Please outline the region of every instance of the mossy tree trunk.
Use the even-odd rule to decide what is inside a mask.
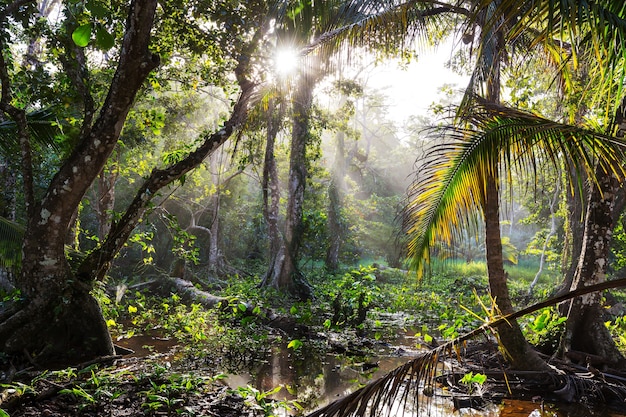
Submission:
[[[597,172],[599,187],[593,185],[588,201],[581,257],[578,264],[570,290],[575,290],[582,287],[597,284],[605,281],[613,225],[612,216],[615,194],[619,185],[618,180],[611,174]],[[581,351],[591,354],[601,356],[615,365],[624,361],[604,323],[606,319],[602,310],[602,293],[590,293],[570,301],[566,308],[567,320],[564,349]]]
[[[598,167],[595,174],[596,183],[589,183],[590,190],[586,210],[581,255],[569,290],[575,290],[583,287],[605,282],[609,262],[610,246],[615,220],[616,203],[623,204],[622,199],[618,197],[621,184],[615,174]],[[617,348],[610,333],[604,324],[607,319],[603,310],[601,293],[591,293],[571,300],[566,307],[567,322],[563,348],[566,352],[570,350],[577,350],[602,357],[614,366],[626,367],[626,360]],[[626,98],[616,113],[615,126],[618,136],[623,137],[626,131]]]
[[[304,197],[307,177],[307,162],[306,149],[311,135],[310,126],[311,108],[313,100],[313,90],[315,86],[315,76],[304,70],[295,91],[292,107],[292,128],[289,169],[288,192],[288,198],[282,243],[278,249],[272,248],[270,264],[267,272],[262,282],[262,286],[270,286],[304,299],[312,295],[310,289],[298,267],[299,253],[301,245],[303,223],[302,222]]]

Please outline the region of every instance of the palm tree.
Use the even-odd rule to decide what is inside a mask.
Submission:
[[[512,310],[506,287],[506,275],[501,267],[502,252],[499,231],[498,194],[500,175],[514,169],[525,170],[537,166],[537,161],[551,162],[559,169],[563,164],[574,177],[574,184],[583,172],[590,177],[594,190],[600,191],[603,184],[610,184],[602,177],[619,178],[623,176],[621,149],[626,145],[621,134],[616,135],[613,128],[607,130],[586,128],[556,122],[499,105],[497,92],[500,58],[496,52],[502,42],[522,41],[529,47],[540,45],[550,52],[560,70],[563,87],[571,87],[571,77],[567,65],[575,65],[578,59],[588,59],[587,53],[594,55],[588,75],[599,96],[609,97],[605,100],[607,121],[624,113],[616,111],[621,103],[624,72],[623,54],[626,49],[626,6],[620,2],[604,1],[589,3],[583,0],[529,2],[513,0],[471,2],[471,11],[463,12],[470,30],[473,23],[480,26],[478,50],[479,62],[484,70],[475,72],[474,80],[482,81],[487,86],[484,98],[477,97],[473,88],[469,89],[456,125],[448,130],[447,141],[434,146],[419,172],[411,189],[404,227],[409,237],[409,252],[413,270],[422,271],[430,257],[431,250],[437,243],[452,244],[463,230],[476,230],[482,214],[484,218],[488,251],[489,274],[492,294],[501,296],[496,301],[496,314],[500,315]],[[399,396],[407,403],[408,389],[403,389],[404,382],[431,381],[436,372],[433,363],[451,347],[448,343],[401,367],[343,400],[311,415],[316,416],[340,416],[375,415]],[[513,320],[518,314],[497,321],[499,335],[508,338],[508,329],[519,334]],[[505,344],[508,355],[519,355],[520,351],[508,350],[516,343],[513,337],[513,345]],[[519,366],[522,358],[512,360],[514,366]],[[606,197],[611,192],[595,193]],[[609,197],[605,205],[611,206]]]
[[[619,62],[624,45],[621,36],[625,33],[623,21],[624,7],[607,1],[590,5],[585,1],[556,2],[551,0],[531,3],[511,0],[486,0],[468,3],[470,9],[466,10],[456,5],[445,11],[466,16],[462,29],[471,40],[478,27],[477,46],[477,65],[464,102],[459,113],[459,121],[473,123],[472,116],[476,92],[482,89],[482,95],[488,102],[497,105],[499,100],[501,62],[505,59],[506,45],[513,44],[526,50],[539,46],[551,53],[552,58],[559,68],[561,79],[565,87],[572,87],[568,64],[584,57],[587,52],[593,53],[595,61],[604,65],[591,65],[589,72],[591,81],[597,85],[596,92],[609,96],[608,109],[615,109],[621,94],[615,94],[615,85],[621,85],[624,75],[616,66]],[[516,158],[510,152],[513,148],[505,147],[501,151],[493,150],[482,163],[487,167],[477,174],[482,186],[474,191],[472,198],[479,202],[479,211],[484,215],[488,270],[491,295],[495,298],[499,310],[504,314],[512,312],[512,306],[507,285],[507,278],[504,270],[499,222],[499,198],[501,158]],[[533,352],[525,341],[516,323],[512,322],[510,326],[503,326],[499,331],[500,339],[514,367],[544,367],[543,362]],[[388,21],[384,18],[399,12],[408,13],[406,7],[415,7],[418,2],[407,2],[377,16],[376,22],[384,27]],[[415,267],[420,268],[423,252],[413,250],[408,254],[413,258]],[[407,230],[425,232],[410,223],[417,221],[415,216],[409,216]],[[585,162],[584,171],[593,175],[592,164]],[[588,150],[592,155],[603,157],[602,151]],[[577,167],[575,174],[580,172],[579,160],[570,163]],[[617,82],[604,82],[608,74],[609,79],[618,78]],[[597,174],[613,171],[604,167]],[[481,111],[490,114],[486,105]],[[413,247],[419,238],[413,237]],[[617,30],[606,30],[608,25]],[[503,110],[490,109],[497,113]],[[584,141],[576,143],[586,146]]]
[[[624,124],[626,105],[626,97],[623,93],[626,43],[623,36],[626,31],[626,7],[623,2],[574,0],[563,2],[547,0],[527,5],[525,1],[501,0],[495,12],[502,23],[511,22],[510,35],[517,36],[525,32],[530,34],[530,44],[541,44],[561,70],[561,83],[566,94],[579,94],[570,69],[576,70],[582,66],[588,78],[586,90],[592,93],[583,94],[582,107],[603,105],[600,127],[593,130],[620,140],[624,137]],[[570,290],[604,281],[607,268],[613,219],[614,201],[621,181],[615,170],[599,165],[592,171],[587,171],[591,176],[583,235],[580,243],[582,247]],[[603,324],[605,320],[601,312],[601,294],[591,294],[580,299],[572,300],[566,312],[568,318],[567,329],[562,348],[567,351],[573,348],[602,356],[614,364],[626,362],[617,349],[609,333]],[[477,3],[477,7],[485,7],[492,2],[483,1]]]
[[[586,171],[593,176],[595,168],[594,160],[598,160],[599,169],[609,172],[620,172],[620,153],[616,145],[626,146],[624,140],[573,126],[561,124],[483,101],[477,101],[464,118],[472,126],[472,130],[455,128],[448,132],[448,140],[432,147],[429,153],[430,157],[417,173],[417,179],[411,188],[404,227],[410,237],[409,249],[415,269],[423,268],[423,261],[429,259],[430,247],[439,243],[450,246],[462,236],[465,229],[476,230],[480,212],[486,221],[485,229],[486,247],[495,246],[500,242],[497,203],[498,173],[516,169],[531,173],[539,160],[547,161],[560,168],[563,153],[567,153],[574,172]],[[506,283],[506,275],[502,269],[499,282],[495,282],[490,268],[490,286],[501,314],[508,314],[513,311],[507,289],[497,289],[499,283]],[[511,349],[516,349],[506,340],[501,339],[514,367],[525,367],[529,363],[518,363]],[[495,251],[487,251],[488,256],[501,257],[494,262],[502,263],[501,244]],[[495,200],[490,207],[488,192],[492,192]],[[490,185],[484,180],[491,175],[495,182]],[[496,235],[489,240],[489,233]],[[488,258],[488,264],[495,261]],[[507,325],[504,329],[513,328]],[[489,213],[489,209],[497,211]]]

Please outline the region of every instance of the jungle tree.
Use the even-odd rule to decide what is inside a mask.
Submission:
[[[163,2],[158,14],[156,0],[136,0],[127,5],[118,5],[110,9],[102,3],[63,3],[60,22],[37,22],[33,3],[18,1],[5,5],[0,14],[1,31],[0,78],[2,85],[0,108],[16,125],[19,137],[26,219],[22,248],[23,257],[16,283],[23,299],[5,307],[0,314],[0,344],[4,353],[27,354],[39,365],[54,360],[61,365],[113,353],[113,345],[98,305],[90,292],[95,281],[103,279],[111,262],[161,189],[176,180],[203,161],[212,151],[229,138],[245,119],[251,97],[258,84],[247,78],[255,49],[267,30],[269,22],[281,10],[262,3],[246,3],[245,8],[234,4],[232,9],[212,9],[202,2],[186,5],[198,13],[180,13],[185,7],[176,2]],[[154,170],[140,187],[124,214],[112,224],[108,236],[88,255],[71,264],[65,253],[65,243],[76,209],[114,150],[128,114],[147,79],[160,62],[170,63],[174,46],[185,48],[190,57],[207,57],[206,51],[214,51],[215,69],[229,71],[238,84],[239,92],[235,96],[230,116],[217,131],[204,133],[199,139],[199,145],[172,165]],[[60,71],[49,74],[58,76],[79,115],[74,137],[67,137],[68,154],[60,163],[41,197],[35,195],[32,177],[32,150],[26,110],[45,103],[39,97],[22,94],[24,85],[17,82],[21,72],[20,63],[8,54],[10,42],[20,40],[12,34],[43,28],[42,38],[55,52],[45,58]],[[110,74],[104,92],[97,91],[91,77],[98,67],[88,59],[86,51],[94,46],[109,49],[111,67],[102,72]],[[181,38],[156,43],[151,36],[156,26],[158,36],[178,34]],[[216,25],[198,25],[201,19],[214,19]],[[116,49],[115,33],[123,37]],[[211,61],[206,61],[204,69],[212,68]],[[203,34],[202,28],[212,32]]]
[[[334,53],[334,49],[329,49],[326,55],[321,55],[316,51],[312,51],[306,56],[295,77],[291,100],[291,136],[287,206],[282,237],[275,236],[275,223],[276,213],[268,214],[272,245],[279,250],[272,249],[270,264],[262,282],[262,286],[270,286],[288,291],[301,298],[311,297],[311,291],[298,267],[303,233],[303,215],[306,184],[308,173],[307,149],[312,145],[315,134],[311,126],[311,117],[313,102],[313,91],[318,82],[329,69],[325,61]],[[305,2],[293,4],[287,14],[288,18],[277,29],[277,45],[303,51],[310,40],[340,24],[342,16],[337,12],[342,3],[335,1],[323,1],[321,2]],[[269,120],[268,137],[276,134],[275,126],[277,122]],[[266,163],[272,163],[271,155],[266,152]],[[273,168],[267,167],[266,173],[271,174]],[[276,204],[266,205],[276,210]],[[270,181],[270,190],[275,190]],[[272,201],[276,201],[275,193]]]

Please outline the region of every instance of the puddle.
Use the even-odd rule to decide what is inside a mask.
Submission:
[[[417,347],[422,339],[414,336],[415,330],[398,333],[392,345],[381,343],[375,350],[378,354],[374,357],[365,357],[356,359],[336,354],[323,354],[311,344],[306,343],[296,352],[287,348],[287,343],[279,343],[273,346],[268,356],[254,367],[243,371],[231,372],[225,382],[233,388],[250,386],[262,392],[270,391],[279,386],[286,387],[271,398],[279,400],[297,400],[304,408],[304,413],[313,411],[354,391],[368,382],[379,378],[410,360],[419,354]],[[626,414],[602,412],[590,412],[587,408],[577,404],[544,404],[528,401],[506,400],[499,404],[490,404],[479,410],[461,407],[457,410],[449,398],[435,395],[430,402],[420,400],[420,410],[416,410],[411,404],[405,407],[398,403],[391,406],[390,415],[399,417],[421,415],[444,417],[472,416],[495,417],[587,417],[591,415],[598,417],[626,417]],[[120,339],[116,344],[134,351],[129,357],[139,357],[160,354],[168,360],[175,360],[175,354],[178,342],[174,339],[167,339],[149,335],[141,335],[126,339]],[[283,411],[284,416],[290,415]]]
[[[328,354],[321,357],[300,352],[295,353],[284,345],[272,349],[272,353],[264,363],[252,370],[228,377],[226,381],[232,387],[249,385],[263,392],[269,391],[280,385],[287,386],[288,390],[284,389],[278,394],[278,399],[296,399],[304,405],[307,410],[312,410],[328,403],[357,389],[360,385],[384,375],[407,361],[411,357],[381,357],[374,360],[351,361],[341,356]]]
[[[178,341],[173,338],[163,338],[158,336],[146,335],[136,335],[129,338],[123,338],[115,341],[115,344],[132,351],[132,353],[124,354],[124,357],[145,357],[154,354],[168,354],[174,350],[178,345]]]
[[[355,362],[338,355],[326,355],[322,357],[314,352],[304,352],[295,353],[283,345],[272,348],[271,354],[264,363],[249,371],[229,376],[225,381],[232,387],[245,386],[249,385],[263,392],[269,391],[280,385],[287,387],[271,398],[279,400],[297,400],[304,408],[305,414],[347,395],[370,381],[381,377],[415,357],[419,353],[413,350],[403,357],[381,356],[360,362]],[[626,417],[626,414],[603,412],[592,412],[579,404],[545,404],[519,400],[505,400],[500,404],[485,404],[479,410],[463,406],[456,408],[450,397],[436,396],[428,399],[424,398],[420,399],[420,410],[416,410],[414,406],[396,403],[391,406],[390,415],[400,417],[423,415],[443,417],[475,416],[488,417],[586,417],[592,415],[596,417]],[[367,370],[372,363],[377,363],[378,367]],[[412,342],[411,336],[402,340]],[[415,395],[414,391],[409,396]]]

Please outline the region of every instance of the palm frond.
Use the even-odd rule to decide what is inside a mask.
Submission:
[[[323,29],[318,36],[314,39],[302,50],[302,54],[308,54],[315,50],[327,56],[345,47],[367,48],[391,55],[406,49],[416,40],[422,38],[425,44],[430,42],[427,27],[437,21],[439,17],[453,13],[467,13],[466,9],[456,5],[432,0],[412,0],[404,2],[399,2],[391,0],[380,1],[368,0],[353,0],[346,2],[342,2],[333,17]]]
[[[15,222],[9,220],[3,217],[0,217],[0,267],[7,268],[13,268],[19,266],[21,261],[21,248],[24,232],[24,227]]]
[[[571,71],[576,69],[580,63],[585,63],[590,85],[596,86],[588,92],[593,95],[593,101],[607,106],[605,114],[612,115],[620,104],[623,86],[626,76],[626,3],[612,0],[591,1],[587,0],[546,0],[529,2],[520,0],[501,0],[497,3],[490,0],[479,0],[473,4],[472,15],[475,22],[485,8],[496,6],[491,19],[485,22],[480,42],[481,49],[489,44],[489,33],[501,30],[508,44],[520,37],[527,37],[528,49],[539,46],[554,53],[558,50],[559,58],[553,56],[554,60],[560,62],[559,75],[565,82],[572,77]]]
[[[570,165],[566,171],[578,176],[582,171],[594,180],[595,164],[605,171],[624,178],[624,169],[621,164],[623,152],[626,147],[624,139],[569,125],[551,121],[538,116],[497,105],[475,98],[473,107],[460,118],[465,122],[464,128],[452,126],[445,130],[444,141],[436,144],[427,152],[428,157],[417,173],[415,181],[410,188],[403,218],[403,229],[409,238],[408,253],[413,268],[421,275],[424,265],[429,262],[431,250],[439,244],[450,247],[461,236],[464,229],[475,230],[484,200],[485,177],[503,172],[508,174],[508,182],[513,171],[535,173],[537,161],[544,161],[558,168],[563,164]]]
[[[448,342],[430,350],[343,398],[317,410],[307,415],[307,417],[365,417],[401,415],[400,410],[413,410],[411,415],[430,414],[428,407],[432,404],[434,391],[437,383],[447,371],[451,376],[455,374],[454,370],[446,369],[443,363],[462,360],[464,342],[485,335],[498,326],[508,325],[511,321],[539,310],[588,293],[626,286],[626,279],[619,279],[581,288],[543,301],[506,316],[500,317]],[[555,388],[555,393],[574,395],[576,399],[584,395],[594,394],[602,396],[603,392],[597,389],[597,384],[574,373],[565,375],[557,371],[549,376],[562,386]],[[618,383],[603,386],[612,389],[612,394],[621,402],[626,396],[626,385],[623,380]],[[502,370],[504,381],[508,379],[506,371]]]
[[[27,114],[27,120],[29,131],[34,142],[36,144],[43,148],[49,147],[56,151],[59,147],[56,140],[62,132],[61,124],[58,121],[54,113],[48,109],[44,109],[31,112]],[[17,127],[14,121],[7,120],[0,123],[0,154],[6,158],[10,158],[19,153],[19,143],[17,133]]]

